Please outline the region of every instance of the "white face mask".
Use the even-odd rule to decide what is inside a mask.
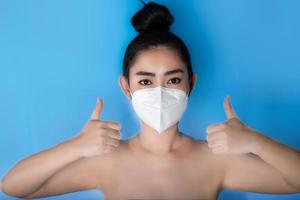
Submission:
[[[132,95],[132,104],[135,111],[140,119],[145,123],[154,129],[159,133],[161,133],[168,128],[176,123],[180,120],[182,115],[185,110],[187,105],[188,97],[186,93],[182,90],[177,89],[158,86],[158,87],[154,88],[150,88],[142,89],[135,91]]]

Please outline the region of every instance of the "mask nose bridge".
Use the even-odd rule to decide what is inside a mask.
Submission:
[[[162,105],[162,86],[160,86],[162,85],[158,86],[159,90],[159,98],[160,102],[159,100],[160,104],[160,108]]]
[[[162,102],[163,94],[164,87],[165,89],[166,87],[162,85],[158,85],[160,86],[153,87],[153,89],[156,88],[158,90],[160,103]],[[134,91],[133,93],[131,89],[129,89],[129,92],[132,98]]]

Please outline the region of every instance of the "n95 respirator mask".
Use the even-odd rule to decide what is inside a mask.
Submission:
[[[138,116],[144,123],[148,125],[154,129],[159,133],[161,133],[168,128],[176,123],[180,120],[182,115],[185,110],[187,105],[188,97],[185,91],[177,89],[158,86],[159,87],[152,88],[140,89],[136,91],[132,94],[132,104],[134,109]]]

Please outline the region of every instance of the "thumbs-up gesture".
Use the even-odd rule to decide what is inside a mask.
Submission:
[[[239,154],[252,152],[256,146],[255,145],[256,138],[257,132],[252,129],[244,124],[238,117],[234,111],[232,107],[228,95],[224,102],[224,108],[226,113],[227,119],[225,122],[211,125],[207,127],[207,138],[208,146],[212,151],[212,152],[216,154],[223,153],[235,153]]]
[[[81,156],[85,157],[89,157],[112,152],[119,144],[119,140],[121,139],[120,128],[121,128],[119,123],[108,121],[104,121],[100,120],[100,115],[103,108],[103,101],[98,99],[97,103],[91,115],[90,119],[80,133],[80,134],[73,138],[73,145],[75,145],[77,150],[79,150]]]

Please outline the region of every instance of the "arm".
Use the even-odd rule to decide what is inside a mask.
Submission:
[[[208,145],[217,156],[220,162],[218,164],[224,168],[224,176],[222,184],[224,188],[248,191],[266,193],[295,193],[300,192],[300,152],[285,145],[281,144],[257,131],[248,127],[243,123],[239,119],[234,112],[227,98],[224,104],[225,109],[228,119],[225,123],[221,123],[214,125],[208,127],[207,131],[208,135],[207,137]]]
[[[32,194],[34,196],[45,196],[49,194],[58,194],[93,188],[97,187],[95,178],[92,168],[95,164],[92,165],[92,157],[112,152],[119,144],[120,134],[120,125],[112,122],[103,122],[97,119],[102,109],[103,103],[99,101],[92,114],[91,119],[84,128],[81,133],[74,138],[49,149],[29,157],[21,161],[6,174],[2,182],[2,191],[9,195],[20,197],[26,197]],[[83,169],[84,170],[89,172],[82,173]]]
[[[296,192],[300,192],[300,152],[284,144],[282,144],[270,138],[259,133],[255,132],[254,134],[256,137],[255,143],[257,144],[257,148],[252,148],[252,152],[256,154],[263,160],[267,163],[272,166],[281,173],[283,177],[287,182],[290,185],[298,191]]]
[[[109,166],[107,162],[100,157],[104,156],[99,156],[91,158],[82,158],[75,161],[64,167],[52,176],[36,191],[30,194],[22,197],[26,199],[38,198],[62,194],[84,190],[94,189],[98,188],[102,188],[102,183],[106,181],[107,170]]]
[[[22,197],[31,193],[39,189],[44,183],[48,178],[68,164],[80,158],[79,154],[71,148],[70,142],[65,142],[54,147],[50,149],[43,151],[19,162],[6,174],[3,180],[3,184],[2,188],[5,193],[12,196]]]
[[[224,169],[224,176],[222,182],[222,187],[225,189],[229,189],[245,191],[261,193],[280,194],[287,194],[300,192],[299,188],[297,189],[287,182],[283,174],[272,165],[268,163],[258,156],[252,153],[248,153],[246,154],[226,154],[218,155],[218,165]]]

